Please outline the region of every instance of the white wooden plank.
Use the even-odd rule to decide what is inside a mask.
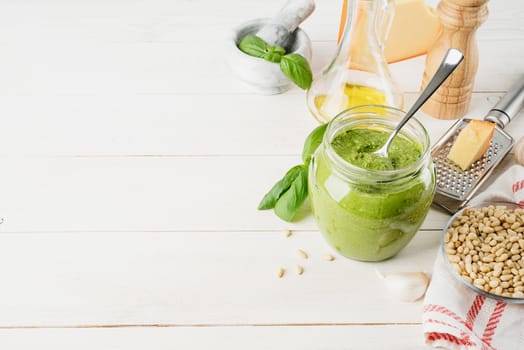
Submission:
[[[205,46],[198,42],[180,43],[89,43],[77,42],[68,44],[39,42],[29,46],[3,45],[3,53],[0,57],[0,73],[3,77],[0,87],[0,95],[10,96],[17,95],[103,95],[114,96],[144,94],[221,94],[228,93],[243,94],[251,92],[240,81],[233,76],[222,54],[225,46],[223,41],[217,40]],[[519,59],[523,45],[515,47],[514,41],[493,41],[481,46],[486,53],[480,59],[478,77],[475,86],[476,91],[505,91],[522,71]],[[393,65],[392,70],[403,91],[415,92],[419,90],[424,64],[424,57],[420,57]],[[321,68],[331,59],[331,53],[334,48],[332,43],[324,42],[315,42],[313,48],[315,53],[312,66],[318,76]]]
[[[0,156],[62,156],[199,155],[296,155],[297,162],[305,137],[318,124],[306,110],[304,95],[291,93],[277,96],[231,95],[142,95],[131,98],[123,96],[26,96],[0,97],[0,120],[2,124],[2,136],[0,140]],[[489,93],[477,93],[473,97],[468,117],[481,118],[495,103],[501,94]],[[450,126],[454,121],[439,120],[420,113],[419,117],[428,130],[433,141],[437,140]],[[524,118],[518,116],[506,130],[517,138],[524,135]],[[412,104],[418,94],[407,94],[406,107]]]
[[[422,232],[395,258],[379,263],[362,263],[339,257],[331,262],[324,261],[323,254],[331,251],[318,232],[297,232],[288,239],[280,232],[185,232],[181,233],[157,232],[103,232],[0,234],[0,273],[2,280],[0,291],[0,327],[35,326],[123,325],[135,324],[150,325],[162,324],[192,326],[215,324],[235,325],[362,323],[419,323],[422,304],[400,302],[387,292],[375,268],[384,273],[416,270],[430,273],[440,240],[440,232]],[[304,265],[304,274],[300,276],[293,271],[296,264]],[[297,249],[308,251],[309,259],[305,260],[298,256]],[[276,277],[279,266],[288,270],[282,279]]]
[[[19,5],[14,2],[7,4],[1,14],[0,29],[12,35],[0,37],[0,43],[9,43],[16,42],[16,37],[34,40],[36,34],[39,40],[54,41],[144,42],[168,42],[209,41],[209,38],[216,39],[216,35],[253,18],[273,16],[283,6],[284,0],[253,1],[226,0],[218,2],[204,0],[182,1],[157,0],[153,1],[89,1],[91,2],[54,0],[50,1]],[[523,16],[523,10],[517,0],[501,2],[492,2],[488,4],[490,11],[488,19],[479,29],[479,41],[489,38],[507,40],[522,39],[523,31],[512,19]],[[301,25],[314,41],[333,41],[337,38],[342,1],[317,1],[315,12]],[[425,0],[429,4],[435,7],[439,0]]]
[[[273,16],[285,2],[281,0],[259,1],[247,1],[229,0],[218,2],[205,0],[189,1],[167,1],[163,0],[147,1],[93,1],[86,3],[79,1],[63,1],[59,0],[28,4],[24,6],[8,6],[0,15],[0,28],[14,35],[0,37],[0,43],[15,43],[14,36],[33,41],[36,35],[39,40],[68,42],[72,41],[105,42],[113,43],[120,42],[209,42],[218,38],[220,34],[242,23],[255,18]],[[311,23],[308,31],[325,40],[335,40],[338,27],[340,4],[323,4],[319,2],[314,16],[309,19]],[[326,26],[327,21],[330,25]]]
[[[272,211],[256,211],[257,206],[261,198],[286,170],[297,162],[296,157],[261,157],[243,156],[239,157],[206,157],[76,158],[2,159],[2,171],[0,175],[0,214],[5,220],[0,229],[8,232],[41,231],[184,231],[277,230],[286,227],[315,230],[316,226],[306,206],[295,224],[286,223],[277,218]],[[441,229],[449,216],[434,210],[423,225],[424,229]]]
[[[242,350],[246,349],[257,350],[275,349],[298,350],[340,349],[349,350],[374,350],[383,348],[387,344],[387,349],[400,350],[431,349],[424,345],[421,325],[384,325],[382,326],[335,326],[331,327],[319,326],[295,327],[245,327],[149,328],[130,328],[64,329],[30,329],[0,330],[0,339],[5,347],[14,350],[39,349],[117,350],[151,349],[152,343],[157,350],[185,349],[198,350],[219,349]]]
[[[79,1],[63,1],[59,0],[20,6],[8,6],[0,15],[0,29],[13,33],[18,37],[33,41],[35,33],[40,40],[53,41],[79,41],[132,42],[179,42],[196,41],[207,42],[211,39],[216,39],[218,34],[254,18],[271,17],[284,5],[285,1],[281,0],[258,1],[254,0],[249,1],[229,0],[218,2],[205,0],[179,1],[156,0],[152,1],[93,1],[86,3]],[[317,1],[315,13],[301,25],[314,40],[336,40],[342,2]],[[0,43],[14,42],[13,36],[2,36]]]

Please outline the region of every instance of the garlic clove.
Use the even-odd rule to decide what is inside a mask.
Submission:
[[[378,275],[382,277],[387,290],[398,299],[408,302],[413,302],[421,298],[425,293],[429,284],[429,277],[423,272],[407,272],[391,273],[383,276],[377,271]]]

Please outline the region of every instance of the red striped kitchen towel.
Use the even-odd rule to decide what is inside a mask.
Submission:
[[[424,299],[423,320],[423,326],[426,343],[433,346],[448,349],[509,350],[524,350],[524,304],[509,304],[479,295],[455,279],[445,264],[443,253],[439,251],[434,267],[431,283]],[[474,201],[504,200],[519,203],[524,203],[524,167],[515,165],[498,178],[489,188],[489,192],[478,196]]]

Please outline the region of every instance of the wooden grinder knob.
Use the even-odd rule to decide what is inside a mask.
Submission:
[[[437,69],[440,62],[449,48],[456,48],[462,51],[465,58],[463,62],[435,93],[422,109],[428,114],[440,119],[456,119],[462,117],[468,111],[474,84],[474,80],[478,65],[478,51],[475,33],[477,29],[486,19],[488,15],[487,0],[442,0],[436,9],[443,27],[442,31],[426,58],[426,65],[421,87],[424,88]]]

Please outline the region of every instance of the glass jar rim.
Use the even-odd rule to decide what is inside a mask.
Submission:
[[[335,116],[329,123],[322,141],[323,147],[328,157],[334,164],[342,174],[351,177],[359,176],[359,181],[372,182],[389,182],[401,179],[409,176],[419,171],[424,165],[429,157],[430,147],[430,141],[428,132],[420,121],[413,116],[402,129],[397,137],[401,135],[417,142],[422,146],[422,153],[418,159],[414,162],[405,167],[391,170],[377,170],[361,168],[347,161],[336,152],[331,145],[331,143],[336,135],[345,130],[353,124],[366,125],[374,125],[385,127],[387,131],[392,131],[405,114],[403,110],[393,107],[382,105],[361,105],[344,110]],[[385,111],[383,114],[378,114],[377,109]],[[410,135],[406,132],[409,128],[413,129]],[[361,117],[366,114],[369,117]],[[418,139],[415,133],[419,134]]]

